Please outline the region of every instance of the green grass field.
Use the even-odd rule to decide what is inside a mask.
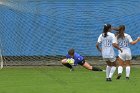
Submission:
[[[0,71],[0,93],[139,93],[140,91],[140,68],[135,68],[133,67],[131,71],[131,76],[130,80],[126,80],[125,77],[125,72],[123,75],[121,79],[119,80],[115,80],[116,74],[114,75],[113,80],[112,82],[106,82],[105,79],[105,72],[95,72],[89,71],[85,69],[80,67],[76,67],[75,70],[76,71],[70,72],[68,68],[62,67],[16,67],[8,68],[8,67],[1,70]]]

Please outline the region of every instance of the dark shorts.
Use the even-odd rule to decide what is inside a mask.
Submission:
[[[85,62],[85,59],[81,60],[83,61],[78,62],[79,65],[83,66]]]

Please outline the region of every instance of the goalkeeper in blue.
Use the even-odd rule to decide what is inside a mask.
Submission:
[[[80,65],[89,70],[94,71],[103,71],[103,70],[97,67],[94,67],[90,65],[90,64],[85,61],[84,57],[75,52],[75,50],[74,49],[70,49],[69,51],[68,49],[68,55],[67,53],[66,58],[61,61],[62,64],[70,69],[70,71],[74,71],[74,69],[72,65],[76,65],[75,66],[79,64]]]

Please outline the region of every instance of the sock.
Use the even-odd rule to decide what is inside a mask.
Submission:
[[[118,74],[121,73],[122,75],[123,68],[124,67],[120,66],[118,68]]]
[[[126,66],[126,77],[129,77],[130,73],[130,66]]]
[[[92,67],[92,71],[101,71],[103,70],[97,67]]]
[[[106,78],[109,78],[109,74],[111,69],[111,67],[107,65],[106,70]]]
[[[113,78],[112,77],[116,69],[116,67],[114,66],[112,66],[110,71],[109,78]]]
[[[63,65],[71,69],[74,68],[68,63],[66,63],[64,64]]]

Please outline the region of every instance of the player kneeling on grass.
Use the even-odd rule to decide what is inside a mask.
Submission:
[[[103,71],[103,70],[97,67],[94,67],[89,64],[90,63],[85,62],[85,61],[84,57],[83,57],[74,51],[74,49],[70,49],[68,52],[68,55],[67,53],[66,58],[61,61],[63,65],[71,69],[69,70],[72,71],[74,70],[72,66],[73,65],[77,65],[78,64],[89,70],[94,71]]]

